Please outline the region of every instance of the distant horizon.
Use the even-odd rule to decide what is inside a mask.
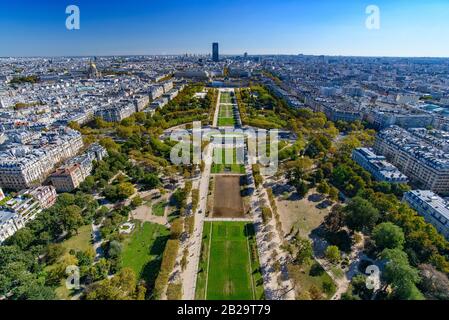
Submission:
[[[318,0],[313,2],[304,0],[170,0],[130,0],[125,3],[119,0],[101,1],[89,1],[15,0],[15,2],[0,2],[0,56],[7,57],[109,56],[210,54],[212,42],[219,42],[222,54],[239,55],[247,52],[253,55],[311,55],[373,57],[418,57],[441,58],[449,57],[449,42],[445,41],[449,30],[449,0],[410,1],[406,0],[375,0]],[[79,29],[67,27],[71,11],[66,12],[73,3],[79,10]]]
[[[86,55],[55,55],[19,56],[0,56],[0,59],[15,58],[55,58],[73,58],[110,57],[134,57],[138,56],[147,57],[167,57],[174,56],[179,57],[187,55],[192,56],[206,56],[211,57],[211,53],[166,53],[162,54],[102,54],[98,55],[94,54]],[[252,53],[248,53],[248,57],[288,56],[322,57],[345,58],[389,58],[412,59],[449,59],[449,56],[387,56],[365,55],[345,55],[323,54],[284,53],[278,54],[274,54],[266,53],[262,54]],[[220,53],[220,57],[240,57],[246,52],[234,54],[230,53]]]

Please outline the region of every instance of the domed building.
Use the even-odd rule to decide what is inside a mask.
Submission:
[[[94,62],[91,61],[89,65],[89,67],[87,73],[88,77],[92,79],[98,78],[102,75],[101,74],[98,70]]]

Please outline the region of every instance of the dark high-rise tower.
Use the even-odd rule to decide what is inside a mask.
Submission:
[[[213,43],[212,46],[212,60],[215,62],[219,62],[219,43]]]

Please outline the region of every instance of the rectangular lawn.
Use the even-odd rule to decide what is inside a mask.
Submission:
[[[222,92],[220,96],[220,103],[224,103],[227,104],[233,103],[233,99],[230,92]]]
[[[231,150],[230,148],[226,148],[216,147],[214,150],[213,162],[212,166],[211,171],[214,174],[228,173],[233,174],[245,174],[245,167],[243,163],[237,163],[237,149],[235,148]],[[238,162],[243,162],[243,159],[239,159],[240,161]],[[239,158],[243,156],[239,155]],[[230,158],[232,154],[232,159]]]
[[[245,222],[206,222],[204,231],[210,233],[208,237],[209,249],[206,255],[208,261],[205,265],[207,274],[206,279],[206,284],[198,287],[199,290],[203,289],[205,293],[204,298],[207,300],[254,300],[258,299],[256,291],[256,283],[254,277],[258,269],[258,260],[252,258],[248,237],[253,235],[253,225]]]
[[[234,114],[234,106],[232,105],[225,105],[221,104],[220,107],[218,121],[218,126],[235,126],[236,122]]]

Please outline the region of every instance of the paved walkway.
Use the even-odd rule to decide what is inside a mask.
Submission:
[[[295,300],[294,286],[288,276],[287,267],[288,256],[281,248],[283,241],[276,228],[276,221],[274,217],[265,225],[263,222],[261,206],[266,206],[272,209],[269,200],[266,190],[261,186],[256,189],[253,177],[252,166],[248,164],[246,168],[248,175],[251,179],[250,184],[255,190],[251,198],[251,207],[254,219],[254,223],[256,231],[256,238],[259,254],[259,258],[262,274],[264,280],[265,298],[268,300]],[[276,271],[273,266],[278,261],[281,266],[281,271]],[[273,257],[273,252],[277,252],[277,256]]]
[[[99,261],[104,255],[104,251],[102,247],[102,245],[104,242],[103,238],[102,240],[100,229],[104,220],[104,217],[97,226],[95,223],[92,223],[92,231],[93,243],[93,247],[95,254],[95,259],[94,257],[95,262]]]
[[[182,275],[183,289],[183,300],[194,300],[195,296],[197,277],[199,261],[200,261],[203,229],[206,210],[207,212],[207,202],[209,190],[209,184],[211,176],[211,169],[213,145],[209,144],[204,152],[205,156],[205,167],[201,175],[200,181],[196,183],[199,190],[199,203],[197,212],[192,212],[195,216],[194,232],[186,244],[189,249],[189,257],[187,265]],[[217,126],[221,91],[219,91],[213,124],[213,128]]]

